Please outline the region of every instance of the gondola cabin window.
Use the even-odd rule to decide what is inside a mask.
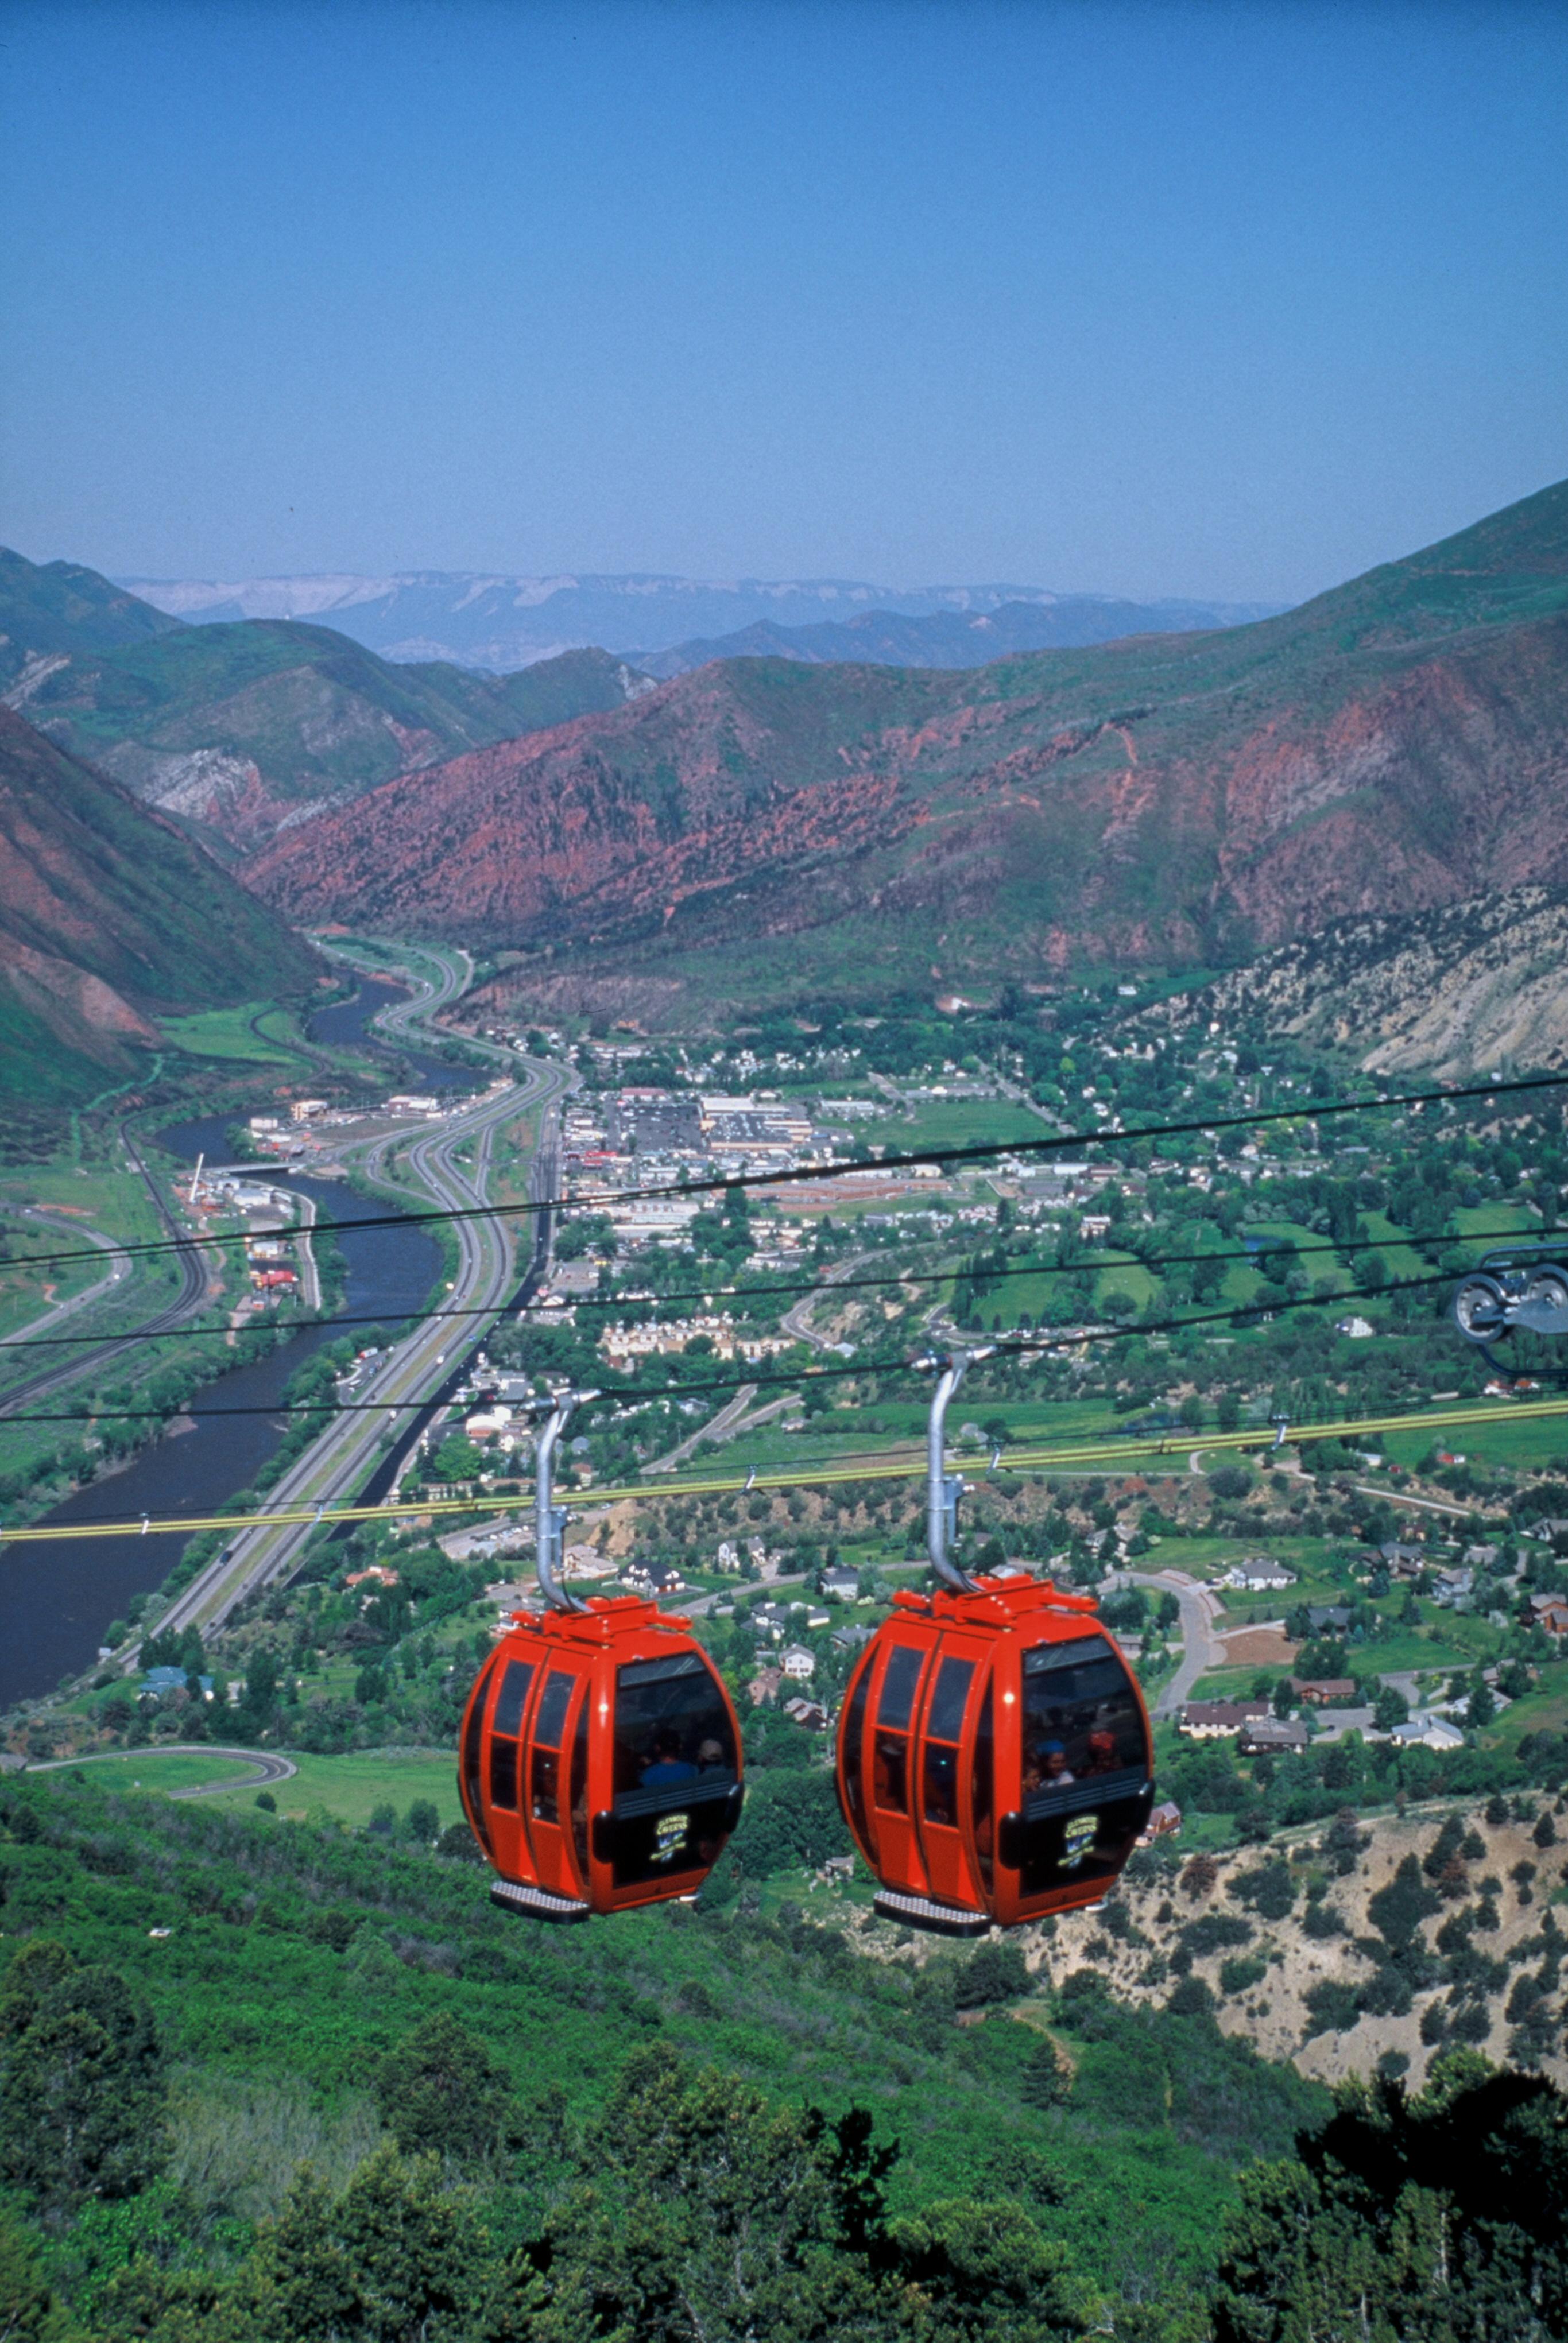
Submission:
[[[598,1854],[610,1864],[614,1887],[624,1890],[712,1865],[729,1831],[729,1802],[739,1782],[735,1728],[724,1694],[700,1653],[690,1649],[666,1658],[631,1662],[618,1670],[615,1699],[613,1809],[599,1826]]]
[[[697,1653],[690,1651],[664,1659],[631,1663],[618,1671],[615,1720],[615,1786],[618,1797],[644,1789],[670,1789],[723,1776],[726,1785],[735,1778],[735,1743],[728,1709],[706,1664]]]
[[[481,1740],[486,1700],[494,1672],[494,1662],[483,1671],[471,1694],[464,1731],[460,1785],[467,1818],[488,1860],[494,1857],[486,1817],[481,1769]]]
[[[1068,1642],[1044,1644],[1024,1653],[1022,1664],[1022,1790],[1026,1812],[1048,1811],[1060,1803],[1060,1794],[1091,1782],[1113,1788],[1117,1775],[1143,1777],[1150,1764],[1141,1709],[1123,1664],[1104,1636],[1093,1635]]]
[[[932,1694],[927,1725],[924,1762],[923,1812],[925,1821],[957,1829],[959,1823],[958,1810],[960,1745],[966,1705],[975,1670],[972,1662],[951,1657],[941,1660]]]
[[[493,1807],[509,1812],[517,1811],[518,1785],[518,1738],[524,1709],[535,1673],[534,1664],[513,1660],[506,1664],[494,1714],[490,1754],[490,1803]]]
[[[922,1649],[896,1644],[889,1654],[878,1706],[873,1757],[873,1795],[875,1805],[884,1812],[905,1815],[909,1810],[909,1733],[916,1694],[926,1655]]]
[[[534,1732],[534,1751],[532,1765],[531,1811],[534,1820],[559,1823],[560,1746],[569,1703],[578,1680],[571,1672],[552,1670],[546,1680]]]

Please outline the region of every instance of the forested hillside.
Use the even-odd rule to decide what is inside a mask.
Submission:
[[[1327,2096],[1222,2036],[1191,1995],[1166,2011],[1125,2007],[1088,1971],[1043,1995],[1013,1946],[879,1961],[785,1904],[765,1912],[661,1910],[586,1930],[540,1933],[493,1911],[477,1865],[419,1846],[118,1795],[74,1779],[0,1788],[0,2159],[12,2194],[0,2232],[0,2333],[273,2343],[354,2336],[555,2342],[920,2337],[927,2343],[1064,2343],[1091,2330],[1161,2343],[1293,2333],[1352,2307],[1335,2242],[1349,2220],[1380,2234],[1372,2298],[1396,2314],[1434,2226],[1454,2240],[1436,2303],[1467,2336],[1482,2300],[1506,2291],[1521,2343],[1562,2331],[1564,2105],[1543,2079],[1489,2076],[1470,2052],[1440,2063],[1422,2098],[1352,2091],[1319,2147]]]

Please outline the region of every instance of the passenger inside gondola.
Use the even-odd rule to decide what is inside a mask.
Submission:
[[[651,1761],[643,1766],[640,1776],[641,1786],[649,1787],[675,1786],[697,1779],[698,1766],[681,1755],[680,1735],[666,1728],[655,1735]]]
[[[618,1671],[614,1736],[614,1785],[617,1797],[647,1791],[677,1791],[701,1779],[716,1787],[736,1775],[737,1761],[734,1735],[722,1694],[701,1655],[690,1650],[666,1658],[631,1663]]]
[[[1092,1635],[1067,1643],[1043,1644],[1025,1654],[1023,1664],[1023,1794],[1026,1800],[1047,1799],[1080,1783],[1148,1770],[1149,1755],[1136,1693],[1122,1663],[1104,1636]]]

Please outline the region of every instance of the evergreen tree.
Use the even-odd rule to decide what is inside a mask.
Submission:
[[[130,2195],[156,2176],[167,2150],[163,2118],[166,2088],[161,2049],[150,2013],[113,1968],[79,1966],[66,1948],[48,1939],[34,1939],[11,1962],[0,1996],[0,2172],[51,2212],[64,2212],[89,2197]]]
[[[1437,2058],[1427,2092],[1412,2100],[1393,2078],[1342,2087],[1337,2114],[1317,2137],[1300,2140],[1295,2160],[1256,2167],[1241,2179],[1242,2207],[1228,2222],[1215,2306],[1216,2343],[1294,2343],[1294,2338],[1369,2336],[1420,2343],[1550,2343],[1568,2331],[1568,2251],[1563,2243],[1568,2206],[1568,2102],[1543,2077],[1495,2072],[1473,2053],[1459,2050]]]

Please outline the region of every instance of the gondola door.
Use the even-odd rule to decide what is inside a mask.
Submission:
[[[587,1771],[587,1674],[582,1669],[561,1665],[553,1654],[536,1698],[531,1730],[526,1742],[527,1776],[523,1788],[535,1878],[542,1888],[563,1898],[586,1898]],[[579,1868],[578,1842],[584,1852]]]
[[[529,1879],[533,1876],[522,1812],[520,1753],[525,1717],[538,1674],[536,1663],[509,1652],[500,1654],[492,1672],[494,1696],[487,1717],[482,1776],[488,1793],[482,1801],[488,1825],[485,1844],[503,1874],[512,1879]]]
[[[919,1775],[919,1830],[929,1893],[941,1902],[970,1909],[984,1901],[973,1841],[972,1793],[963,1761],[965,1747],[972,1747],[974,1724],[989,1674],[980,1648],[945,1636],[928,1672],[921,1711]]]
[[[876,1849],[879,1877],[919,1896],[927,1894],[928,1886],[916,1821],[916,1810],[920,1789],[915,1723],[923,1676],[933,1647],[929,1634],[921,1640],[907,1629],[904,1636],[889,1642],[877,1681],[871,1686],[868,1779],[870,1831]]]

